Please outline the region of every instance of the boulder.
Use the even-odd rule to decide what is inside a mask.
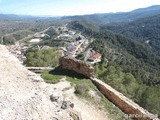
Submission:
[[[54,94],[50,95],[50,100],[53,102],[58,102],[59,96],[58,96]]]
[[[61,108],[64,109],[73,108],[74,106],[74,104],[69,101],[62,101],[62,103]]]
[[[73,120],[82,120],[82,118],[79,112],[76,111],[72,109],[72,111],[71,109],[69,113]]]

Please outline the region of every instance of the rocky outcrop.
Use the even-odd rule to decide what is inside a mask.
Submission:
[[[27,70],[24,66],[21,65],[17,58],[16,58],[7,50],[5,46],[0,45],[0,98],[0,120],[74,120],[70,114],[71,114],[70,110],[73,109],[73,111],[75,111],[72,106],[73,103],[69,102],[67,102],[71,100],[66,100],[66,98],[63,94],[63,90],[55,90],[58,89],[55,85],[46,84],[41,77],[36,74],[32,72]],[[52,102],[50,96],[54,93],[56,93],[59,97],[59,99],[63,102]],[[61,105],[66,105],[65,109],[62,109]],[[56,99],[58,98],[53,98]]]
[[[106,116],[105,112],[103,113],[99,109],[93,108],[93,106],[88,104],[88,102],[85,102],[75,96],[74,92],[74,88],[72,88],[70,83],[69,82],[65,80],[65,76],[59,83],[55,84],[49,84],[45,83],[41,77],[36,74],[32,72],[27,70],[24,66],[21,65],[17,58],[10,53],[9,52],[6,48],[5,46],[0,45],[0,120],[81,120],[81,118],[84,120],[109,120],[108,116]],[[66,88],[71,88],[69,89],[64,89]]]
[[[79,60],[72,58],[66,57],[62,57],[59,59],[59,63],[61,67],[67,69],[72,70],[78,73],[86,76],[90,78],[91,77],[94,75],[94,69],[91,65]]]
[[[78,112],[71,110],[70,112],[70,116],[71,116],[73,120],[82,120],[81,116]]]
[[[52,94],[51,96],[50,94],[50,99],[52,102],[56,102],[59,103],[61,109],[65,109],[72,108],[74,107],[74,103],[72,103],[72,102],[68,100],[67,102],[67,100],[63,100],[63,98],[62,97],[58,95]]]

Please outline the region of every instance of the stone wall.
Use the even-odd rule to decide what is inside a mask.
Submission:
[[[67,69],[72,70],[76,72],[84,75],[90,78],[91,77],[93,77],[94,73],[94,69],[91,65],[79,60],[72,58],[67,57],[63,57],[59,59],[59,63],[61,67]]]
[[[150,113],[146,110],[141,107],[137,104],[135,103],[131,100],[127,98],[122,94],[117,91],[105,83],[100,80],[99,80],[95,78],[91,78],[93,82],[97,87],[105,96],[108,99],[114,104],[118,107],[125,113],[127,114],[125,115],[129,115],[125,117],[130,117],[136,120],[159,120],[156,115],[154,115]],[[133,115],[133,117],[130,116]]]
[[[61,67],[67,69],[72,70],[76,72],[84,75],[90,78],[97,87],[105,96],[105,97],[118,107],[126,114],[125,118],[126,117],[132,118],[136,120],[159,120],[156,115],[150,113],[146,110],[144,109],[134,102],[126,97],[122,94],[114,89],[110,86],[100,80],[96,78],[93,78],[94,74],[94,68],[90,65],[81,61],[74,59],[65,57],[61,57],[63,58],[60,58],[59,63]]]

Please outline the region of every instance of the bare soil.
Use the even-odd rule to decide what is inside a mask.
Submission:
[[[93,106],[86,101],[79,98],[74,94],[74,88],[72,88],[69,82],[65,81],[65,78],[61,80],[62,81],[56,84],[48,84],[44,82],[42,78],[34,73],[29,71],[23,66],[20,63],[17,58],[16,58],[7,50],[5,46],[0,45],[0,120],[54,120],[58,119],[59,120],[71,120],[75,119],[70,115],[71,111],[73,111],[79,115],[80,117],[81,115],[82,120],[109,120],[107,114],[103,111],[98,110],[93,104]],[[74,104],[74,108],[65,109],[61,109],[61,102],[52,102],[50,99],[50,95],[55,94],[59,96],[59,101],[64,101],[64,100],[72,102]],[[70,89],[65,89],[65,88],[69,88]]]

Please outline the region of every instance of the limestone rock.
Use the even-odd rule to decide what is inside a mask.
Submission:
[[[72,110],[70,110],[70,113],[69,113],[73,120],[82,120],[80,113],[76,111]]]
[[[51,95],[50,96],[50,100],[53,102],[58,102],[59,96],[53,94]]]
[[[34,82],[43,82],[44,80],[40,77],[41,76],[36,74],[36,73],[29,71],[28,74],[28,78]]]
[[[74,93],[74,89],[71,89],[63,91],[65,87],[66,88],[70,88],[71,87],[70,83],[66,81],[62,81],[56,84],[48,84],[44,82],[35,82],[34,79],[38,81],[40,81],[34,78],[39,78],[41,77],[34,73],[29,71],[23,66],[21,64],[16,57],[11,54],[5,47],[5,46],[0,45],[0,100],[0,120],[78,120],[77,114],[75,114],[68,112],[71,110],[77,111],[82,114],[81,115],[83,119],[84,120],[109,120],[104,113],[103,115],[101,110],[98,113],[98,109],[94,108],[94,109],[87,103],[76,97]],[[52,93],[57,101],[58,102],[52,102],[50,98]],[[61,107],[63,102],[63,107],[64,108],[66,107],[67,109],[62,109]],[[67,101],[68,102],[64,102],[64,104],[63,101]],[[57,96],[59,97],[57,100]]]
[[[62,101],[62,105],[61,108],[64,109],[73,108],[74,106],[74,104],[69,101]]]

